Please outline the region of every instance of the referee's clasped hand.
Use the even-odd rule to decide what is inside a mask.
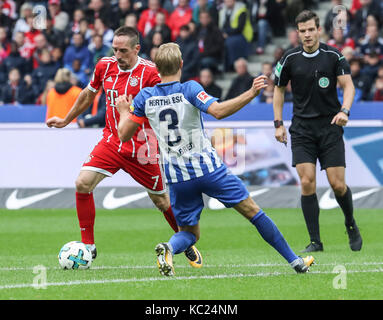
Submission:
[[[339,126],[346,126],[348,121],[348,117],[345,113],[341,112],[337,112],[339,113],[335,115],[331,122],[331,124],[335,124]]]

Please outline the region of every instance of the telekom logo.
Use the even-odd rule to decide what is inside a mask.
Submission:
[[[106,95],[108,100],[110,101],[110,106],[115,107],[115,102],[118,96],[118,91],[114,89],[107,89]]]

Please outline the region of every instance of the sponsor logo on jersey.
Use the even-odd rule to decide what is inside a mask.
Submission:
[[[106,92],[106,96],[107,98],[110,102],[110,106],[115,107],[115,102],[118,96],[118,91],[114,89],[107,89]]]
[[[327,88],[329,86],[330,82],[328,78],[326,77],[321,77],[318,82],[320,87],[323,88]]]
[[[205,104],[208,100],[209,101],[212,97],[208,95],[205,91],[201,91],[197,96],[197,99],[201,101],[201,102]]]
[[[106,82],[113,82],[113,81],[111,76],[109,76],[106,80]]]

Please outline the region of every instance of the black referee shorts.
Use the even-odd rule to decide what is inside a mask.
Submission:
[[[312,163],[316,165],[318,159],[321,166],[321,170],[331,167],[346,167],[345,162],[345,148],[343,138],[343,127],[331,123],[333,116],[329,117],[311,118],[301,118],[294,116],[289,131],[291,136],[292,154],[292,163],[293,167],[301,163]]]

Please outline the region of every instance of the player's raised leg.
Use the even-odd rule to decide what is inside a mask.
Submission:
[[[165,218],[168,222],[172,229],[177,233],[179,233],[179,229],[170,204],[170,200],[168,194],[166,193],[155,194],[148,191],[148,195],[159,210],[163,213]],[[190,265],[195,268],[202,268],[202,256],[198,250],[198,249],[192,244],[180,252],[184,252],[188,260]]]
[[[94,238],[95,208],[93,193],[94,188],[107,176],[95,171],[82,170],[79,175],[76,181],[76,204],[77,214],[79,222],[81,233],[82,242],[89,246],[92,253],[92,258],[95,259],[97,255]]]
[[[253,199],[249,197],[233,207],[252,223],[256,227],[262,238],[281,254],[289,264],[293,267],[296,272],[301,273],[307,272],[309,268],[314,262],[314,258],[310,256],[303,258],[297,256],[290,247],[285,239],[277,227],[274,223],[253,200]]]
[[[177,254],[181,253],[191,247],[193,251],[193,257],[194,267],[198,267],[202,266],[202,257],[194,245],[198,240],[200,235],[199,218],[204,206],[202,195],[203,186],[209,182],[209,176],[187,181],[181,183],[169,184],[170,199],[174,214],[180,231],[176,233],[165,243],[161,243],[156,246],[157,262],[161,274],[168,276],[174,275],[174,269],[172,266],[172,257]],[[193,266],[190,262],[189,258],[189,263]]]
[[[146,188],[147,191],[150,198],[154,204],[163,214],[171,228],[177,233],[179,230],[173,211],[167,191],[163,173],[159,164],[156,154],[152,155],[148,152],[147,144],[144,144],[142,148],[138,153],[145,156],[131,159],[128,165],[124,166],[123,169],[133,177],[133,179]],[[202,267],[202,259],[198,259],[201,255],[196,247],[192,246],[184,250],[186,258],[188,259],[190,265],[195,268],[199,268]],[[151,136],[151,132],[147,129],[145,134],[149,137]],[[151,150],[156,150],[155,148],[151,148]]]
[[[345,167],[330,167],[326,169],[328,180],[335,195],[335,198],[340,207],[343,212],[345,219],[345,224],[347,232],[349,239],[349,243],[351,250],[356,251],[360,251],[362,247],[362,238],[358,227],[356,224],[353,213],[353,206],[352,193],[350,189],[345,182]]]
[[[217,170],[215,174],[210,176],[206,183],[203,192],[212,197],[217,199],[228,208],[233,208],[250,221],[256,228],[266,242],[267,242],[282,255],[291,266],[298,272],[304,272],[308,271],[308,267],[312,264],[314,259],[310,257],[303,259],[297,256],[292,250],[275,224],[262,210],[249,195],[249,193],[244,184],[238,177],[225,170]]]
[[[173,255],[178,254],[184,252],[189,248],[193,248],[194,253],[195,257],[195,267],[198,268],[202,265],[202,257],[199,252],[194,245],[198,241],[200,232],[199,224],[191,226],[179,226],[180,231],[174,234],[167,243],[161,243],[157,245],[155,249],[157,256],[157,263],[159,270],[162,275],[169,276],[173,276],[175,273],[173,265]]]

